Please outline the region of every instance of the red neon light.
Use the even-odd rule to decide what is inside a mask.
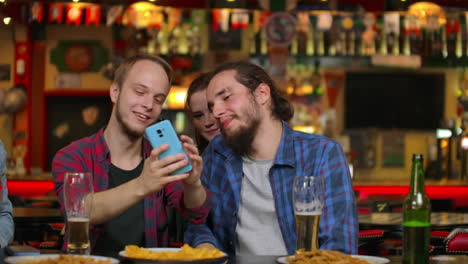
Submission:
[[[8,191],[9,195],[17,195],[25,198],[37,196],[42,196],[46,195],[50,192],[54,192],[54,181],[44,181],[22,180],[8,180],[7,183]]]
[[[468,186],[426,186],[426,193],[430,199],[454,199],[454,207],[468,207]],[[405,195],[409,193],[409,186],[353,186],[354,190],[358,192],[361,199],[367,199],[371,195]]]

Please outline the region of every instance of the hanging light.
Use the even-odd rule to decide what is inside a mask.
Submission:
[[[5,17],[4,16],[3,21],[5,25],[9,25],[11,21],[11,17]]]
[[[428,17],[437,17],[437,19],[439,23],[439,25],[444,25],[446,22],[446,18],[445,13],[441,6],[437,5],[437,4],[429,2],[418,2],[416,3],[411,5],[408,9],[408,14],[419,18],[420,25],[423,27],[427,27]]]

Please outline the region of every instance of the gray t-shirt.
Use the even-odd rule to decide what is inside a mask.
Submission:
[[[258,160],[247,157],[243,157],[243,172],[244,176],[242,181],[240,201],[236,230],[237,235],[236,248],[237,255],[286,255],[287,252],[279,225],[275,208],[275,204],[269,179],[269,172],[274,160]]]

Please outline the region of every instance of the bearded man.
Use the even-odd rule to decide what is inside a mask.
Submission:
[[[56,153],[52,166],[55,188],[64,217],[63,183],[65,172],[90,172],[93,176],[94,191],[90,221],[91,252],[95,254],[114,256],[127,245],[136,245],[146,247],[168,247],[168,219],[166,206],[170,206],[195,224],[204,222],[209,211],[207,193],[200,180],[202,160],[192,139],[186,136],[181,136],[185,152],[187,153],[193,168],[189,173],[169,176],[170,173],[186,165],[188,161],[182,153],[160,159],[159,155],[169,147],[166,143],[153,149],[144,135],[145,128],[157,122],[164,102],[169,92],[172,78],[172,69],[162,58],[141,54],[126,59],[116,71],[115,77],[110,89],[110,97],[113,103],[112,113],[107,126],[91,136],[73,142]]]
[[[294,254],[296,250],[296,226],[292,198],[293,179],[297,175],[323,175],[325,180],[325,203],[320,220],[319,237],[320,249],[336,250],[349,254],[357,254],[358,226],[356,206],[347,162],[340,146],[332,139],[293,130],[287,123],[293,116],[292,106],[276,87],[270,76],[260,67],[251,63],[241,61],[222,65],[213,71],[207,89],[208,107],[219,123],[222,133],[212,140],[203,155],[202,183],[212,192],[213,207],[205,224],[190,224],[185,235],[185,241],[193,246],[211,248],[215,247],[231,255],[279,255]]]

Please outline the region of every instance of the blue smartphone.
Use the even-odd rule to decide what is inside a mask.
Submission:
[[[184,154],[185,158],[190,162],[183,167],[169,174],[174,175],[186,173],[192,170],[192,165],[191,167],[190,161],[182,146],[182,144],[177,135],[170,121],[164,120],[150,126],[145,129],[145,133],[153,148],[155,148],[163,144],[168,144],[169,148],[165,151],[161,153],[160,158],[162,158],[176,154],[180,153]]]

